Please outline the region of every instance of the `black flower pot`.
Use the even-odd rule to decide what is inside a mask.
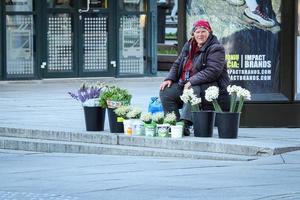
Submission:
[[[109,122],[110,132],[113,133],[124,133],[124,129],[123,122],[118,120],[118,116],[116,115],[114,111],[116,109],[108,108],[108,114]]]
[[[107,109],[100,107],[83,107],[84,109],[85,120],[86,126],[86,130],[89,131],[102,131],[104,130],[105,114],[105,110]]]
[[[200,111],[198,112],[192,112],[193,119],[194,135],[196,137],[212,137],[213,133],[213,129],[215,121],[215,112],[211,111]]]
[[[240,121],[240,113],[232,112],[223,112],[221,113],[217,113],[216,116],[218,119],[218,123],[217,123],[219,138],[237,138],[238,136],[238,132]]]

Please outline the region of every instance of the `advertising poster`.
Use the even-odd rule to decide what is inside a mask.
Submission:
[[[281,0],[193,0],[189,0],[186,5],[187,13],[187,38],[190,38],[190,32],[192,29],[192,24],[199,19],[205,19],[210,22],[213,32],[217,36],[219,40],[225,47],[228,70],[231,80],[231,84],[239,85],[250,90],[253,95],[253,100],[266,100],[271,98],[263,98],[267,94],[275,94],[279,92],[279,88],[280,46]]]

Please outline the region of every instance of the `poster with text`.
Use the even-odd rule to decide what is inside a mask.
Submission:
[[[254,94],[275,94],[279,92],[280,45],[281,17],[281,0],[192,0],[186,2],[187,15],[187,38],[191,37],[190,31],[194,22],[199,19],[205,19],[209,21],[213,30],[213,34],[217,36],[219,40],[225,47],[228,70],[232,84],[239,85],[249,90]]]

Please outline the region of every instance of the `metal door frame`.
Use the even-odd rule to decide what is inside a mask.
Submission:
[[[3,55],[3,50],[4,48],[2,40],[3,42],[4,40],[3,36],[2,31],[3,33],[5,26],[4,28],[3,21],[4,16],[3,13],[4,1],[0,1],[0,80],[4,79],[3,78],[3,73],[4,63],[3,59],[5,58],[1,55]]]

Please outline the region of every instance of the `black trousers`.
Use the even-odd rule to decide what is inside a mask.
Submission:
[[[192,121],[192,119],[191,108],[189,104],[185,104],[180,98],[183,92],[184,87],[178,84],[179,83],[174,83],[168,88],[167,86],[164,90],[160,91],[160,99],[162,103],[163,109],[165,114],[168,113],[174,112],[176,114],[177,120],[185,120]],[[192,86],[194,93],[198,96],[196,97],[201,97],[201,102],[200,109],[205,110],[214,110],[212,103],[205,100],[205,91],[200,87],[202,86]],[[227,92],[228,91],[220,91],[220,96],[219,94],[218,102],[220,105],[223,111],[228,111],[230,106],[229,101],[229,96]],[[179,110],[182,109],[180,114]]]

